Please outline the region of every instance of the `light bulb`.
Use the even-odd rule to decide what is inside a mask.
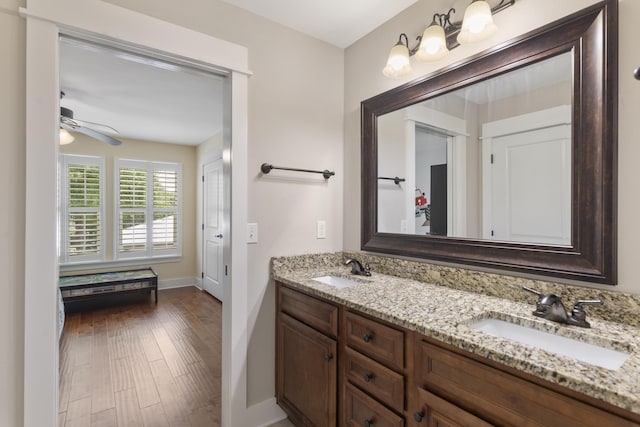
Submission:
[[[496,32],[497,28],[493,21],[493,18],[489,4],[485,1],[475,1],[468,6],[465,12],[461,30],[458,35],[457,39],[460,44],[479,42],[488,38]]]
[[[59,144],[62,145],[66,145],[72,143],[75,139],[66,129],[60,128],[59,133]]]
[[[403,43],[399,41],[390,51],[386,66],[383,70],[383,74],[387,77],[400,77],[411,73],[412,69],[410,64],[408,48]]]
[[[436,61],[446,56],[449,52],[447,47],[444,29],[441,26],[434,23],[425,29],[424,33],[423,33],[419,49],[416,53],[416,59],[423,62]]]

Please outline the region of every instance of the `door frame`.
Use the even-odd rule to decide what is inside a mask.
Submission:
[[[465,237],[467,233],[467,145],[468,133],[466,120],[420,105],[407,107],[405,118],[405,136],[406,170],[405,205],[408,209],[406,217],[409,218],[409,230],[415,230],[414,202],[415,198],[415,150],[416,126],[433,129],[449,136],[447,143],[448,185],[448,193],[454,196],[448,198],[448,225],[447,236]]]
[[[58,37],[62,33],[90,40],[205,69],[226,72],[225,103],[228,107],[225,123],[223,156],[225,171],[231,178],[225,185],[226,216],[233,212],[234,223],[229,223],[230,237],[224,244],[225,258],[231,274],[225,278],[224,287],[228,300],[223,309],[222,378],[222,426],[243,425],[248,412],[246,403],[247,309],[247,249],[243,239],[247,218],[247,197],[230,197],[232,180],[235,194],[247,194],[247,169],[248,50],[244,47],[98,0],[28,0],[26,8],[20,8],[20,14],[26,18],[26,171],[24,382],[24,427],[52,427],[56,426],[58,407],[58,345],[56,332],[58,263],[58,210],[57,183],[59,92],[58,68],[59,64]]]

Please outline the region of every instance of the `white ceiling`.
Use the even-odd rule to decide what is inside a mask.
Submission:
[[[347,47],[417,1],[416,0],[269,0],[223,0],[229,3],[278,23],[334,45],[341,48]]]
[[[221,130],[223,81],[221,77],[64,37],[60,44],[60,84],[65,96],[60,105],[73,110],[75,118],[87,122],[101,123],[117,129],[119,133],[113,133],[109,128],[90,125],[94,129],[116,137],[190,145],[198,145]],[[229,3],[339,47],[345,48],[418,0],[325,0],[321,1],[301,0],[223,0]]]
[[[61,101],[61,105],[74,111],[74,119],[105,124],[118,130],[117,134],[106,128],[90,125],[94,129],[117,137],[190,145],[198,145],[222,129],[222,106],[223,78],[218,76],[94,45],[65,38],[60,42],[60,85],[66,96]]]

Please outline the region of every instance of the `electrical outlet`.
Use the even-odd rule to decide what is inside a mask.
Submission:
[[[258,241],[258,227],[257,223],[248,223],[247,226],[247,242],[250,243],[257,243]]]
[[[326,221],[322,220],[318,220],[317,222],[316,231],[316,235],[317,239],[325,239],[326,237]]]

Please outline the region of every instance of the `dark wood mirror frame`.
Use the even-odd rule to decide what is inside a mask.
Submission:
[[[617,0],[607,0],[489,50],[468,60],[363,101],[361,105],[362,145],[362,211],[361,246],[362,250],[553,277],[614,285],[617,279],[617,135],[618,11]],[[377,118],[382,115],[559,54],[573,51],[574,65],[572,140],[572,180],[571,247],[565,247],[511,243],[433,236],[423,236],[377,232],[378,217],[377,208]]]

